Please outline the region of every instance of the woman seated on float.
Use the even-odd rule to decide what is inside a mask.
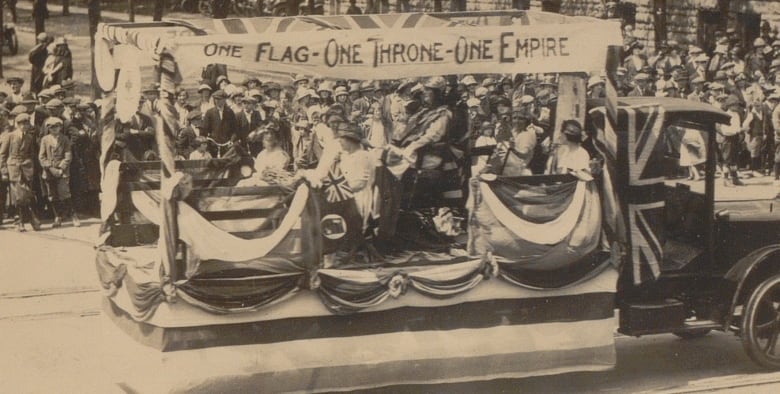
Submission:
[[[263,150],[256,157],[254,163],[254,174],[250,177],[239,182],[238,186],[265,186],[271,184],[287,184],[292,182],[292,174],[287,170],[290,163],[290,155],[280,146],[280,138],[278,128],[271,122],[262,133]]]
[[[586,174],[590,177],[591,171],[591,166],[589,153],[582,146],[583,135],[582,128],[578,120],[570,119],[563,122],[562,126],[562,130],[565,141],[557,147],[554,153],[551,157],[551,161],[548,167],[548,173],[557,174],[566,174],[570,173],[575,175]]]

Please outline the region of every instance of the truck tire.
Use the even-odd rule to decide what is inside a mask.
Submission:
[[[780,275],[776,275],[767,279],[754,289],[745,305],[741,323],[741,339],[743,347],[750,358],[759,365],[768,369],[780,369],[780,348],[778,344],[780,337]]]

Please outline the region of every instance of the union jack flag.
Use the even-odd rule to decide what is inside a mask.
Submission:
[[[620,106],[615,127],[607,119],[606,111],[602,108],[592,110],[590,114],[594,119],[593,124],[597,127],[595,145],[607,160],[608,168],[615,186],[626,185],[626,187],[617,187],[609,193],[615,193],[621,201],[622,210],[606,210],[617,213],[624,211],[625,227],[628,231],[625,237],[629,246],[634,282],[637,284],[656,279],[661,273],[661,263],[663,259],[665,198],[664,191],[664,155],[665,145],[662,132],[666,117],[664,108],[658,105]],[[614,224],[612,230],[617,230],[623,227],[615,224],[613,219],[605,222]]]
[[[351,189],[348,185],[346,179],[338,165],[334,165],[329,171],[327,177],[323,182],[323,189],[327,202],[334,203],[342,202],[347,200],[353,198],[353,193]]]

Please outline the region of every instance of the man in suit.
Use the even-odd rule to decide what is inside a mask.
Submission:
[[[650,88],[651,82],[648,74],[642,73],[638,73],[634,78],[634,89],[629,92],[627,96],[633,96],[637,97],[646,96],[651,96],[653,95]]]
[[[34,128],[30,122],[30,114],[22,113],[15,117],[16,129],[3,139],[0,145],[0,171],[2,179],[10,182],[12,199],[18,209],[17,230],[21,232],[25,231],[24,222],[28,214],[34,230],[40,230],[40,223],[32,205],[33,195],[31,186],[35,175],[35,162],[37,155]]]
[[[203,128],[201,135],[211,138],[218,146],[214,146],[211,150],[212,156],[217,157],[226,152],[229,147],[229,142],[235,141],[238,137],[236,133],[238,125],[235,113],[226,105],[227,94],[222,90],[217,90],[212,95],[214,103],[214,107],[208,109],[205,114]]]
[[[238,137],[242,144],[242,146],[246,146],[250,139],[249,137],[252,133],[257,131],[263,122],[262,116],[257,109],[257,99],[251,96],[248,96],[243,98],[241,102],[242,108],[241,112],[236,114],[238,127],[237,131]]]
[[[116,145],[124,150],[122,157],[125,160],[130,158],[126,155],[128,152],[134,161],[142,160],[148,151],[154,152],[156,147],[155,140],[155,134],[152,119],[140,111],[145,101],[142,99],[139,103],[139,109],[128,122],[118,124],[116,130]]]

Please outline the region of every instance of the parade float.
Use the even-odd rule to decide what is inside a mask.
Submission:
[[[104,313],[136,342],[161,351],[165,371],[174,372],[151,380],[173,390],[251,387],[265,392],[346,390],[389,385],[456,382],[611,369],[615,363],[615,307],[628,307],[621,317],[639,333],[682,331],[691,314],[682,305],[616,304],[617,283],[638,288],[661,276],[666,245],[663,231],[666,191],[662,175],[665,141],[660,130],[673,122],[698,123],[710,128],[728,118],[707,104],[681,104],[681,100],[584,103],[584,89],[560,86],[561,98],[574,118],[585,119],[605,166],[600,176],[550,175],[511,177],[495,174],[467,179],[455,202],[429,204],[428,209],[458,204],[467,224],[429,242],[414,242],[429,238],[414,197],[431,197],[419,187],[403,205],[392,200],[393,190],[409,191],[409,184],[378,165],[375,192],[379,199],[378,258],[359,260],[350,251],[363,240],[349,214],[355,209],[353,195],[336,172],[317,186],[303,178],[287,185],[237,186],[241,160],[230,155],[205,161],[176,161],[172,152],[176,113],[163,99],[155,119],[160,162],[119,162],[110,156],[116,122],[134,114],[144,81],[158,79],[161,92],[173,92],[176,85],[192,89],[206,64],[226,64],[232,79],[247,75],[280,80],[299,74],[335,79],[383,80],[438,75],[597,72],[605,67],[608,46],[622,43],[619,24],[594,19],[533,12],[292,17],[210,20],[199,26],[177,21],[146,24],[101,24],[96,35],[96,68],[100,85],[107,94],[102,110],[103,232],[97,251],[97,268],[104,293]],[[453,175],[409,168],[415,181],[430,177],[441,180]],[[669,311],[680,314],[661,323],[646,311]],[[715,234],[702,230],[708,243]]]

